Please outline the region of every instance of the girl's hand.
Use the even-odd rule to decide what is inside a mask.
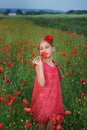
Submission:
[[[39,56],[35,58],[32,62],[34,66],[38,65],[36,66],[42,66],[42,61],[40,56]]]

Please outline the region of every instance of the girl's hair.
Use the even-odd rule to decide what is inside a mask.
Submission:
[[[53,42],[51,43],[46,40],[43,38],[39,40],[38,43],[38,50],[40,45],[42,42],[48,42],[53,48],[54,46]]]
[[[46,35],[46,36],[38,41],[38,49],[40,45],[40,43],[44,42],[48,42],[53,48],[54,44],[53,46],[54,39],[53,36],[49,35]]]

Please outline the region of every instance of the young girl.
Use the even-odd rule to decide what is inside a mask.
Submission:
[[[55,115],[61,115],[59,116],[57,121],[59,125],[60,124],[63,122],[64,118],[64,105],[63,105],[61,89],[60,85],[61,75],[58,67],[53,61],[53,57],[55,50],[53,43],[54,39],[53,40],[53,36],[48,35],[39,41],[39,42],[38,46],[40,54],[41,55],[33,60],[33,64],[35,65],[36,71],[36,77],[34,85],[34,87],[32,95],[32,103],[31,107],[32,113],[37,123],[38,121],[39,125],[39,129],[42,130],[53,130],[53,128],[50,122],[51,117],[53,117]],[[53,119],[52,120],[53,122]]]

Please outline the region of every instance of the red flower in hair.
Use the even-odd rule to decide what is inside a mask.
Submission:
[[[49,35],[46,35],[44,39],[45,40],[49,43],[53,43],[54,39],[53,36]]]

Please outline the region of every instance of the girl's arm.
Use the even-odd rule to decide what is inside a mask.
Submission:
[[[44,87],[46,82],[45,79],[45,77],[43,68],[43,64],[40,57],[38,57],[33,60],[33,64],[37,65],[36,66],[36,71],[38,79],[38,82],[40,86]]]

